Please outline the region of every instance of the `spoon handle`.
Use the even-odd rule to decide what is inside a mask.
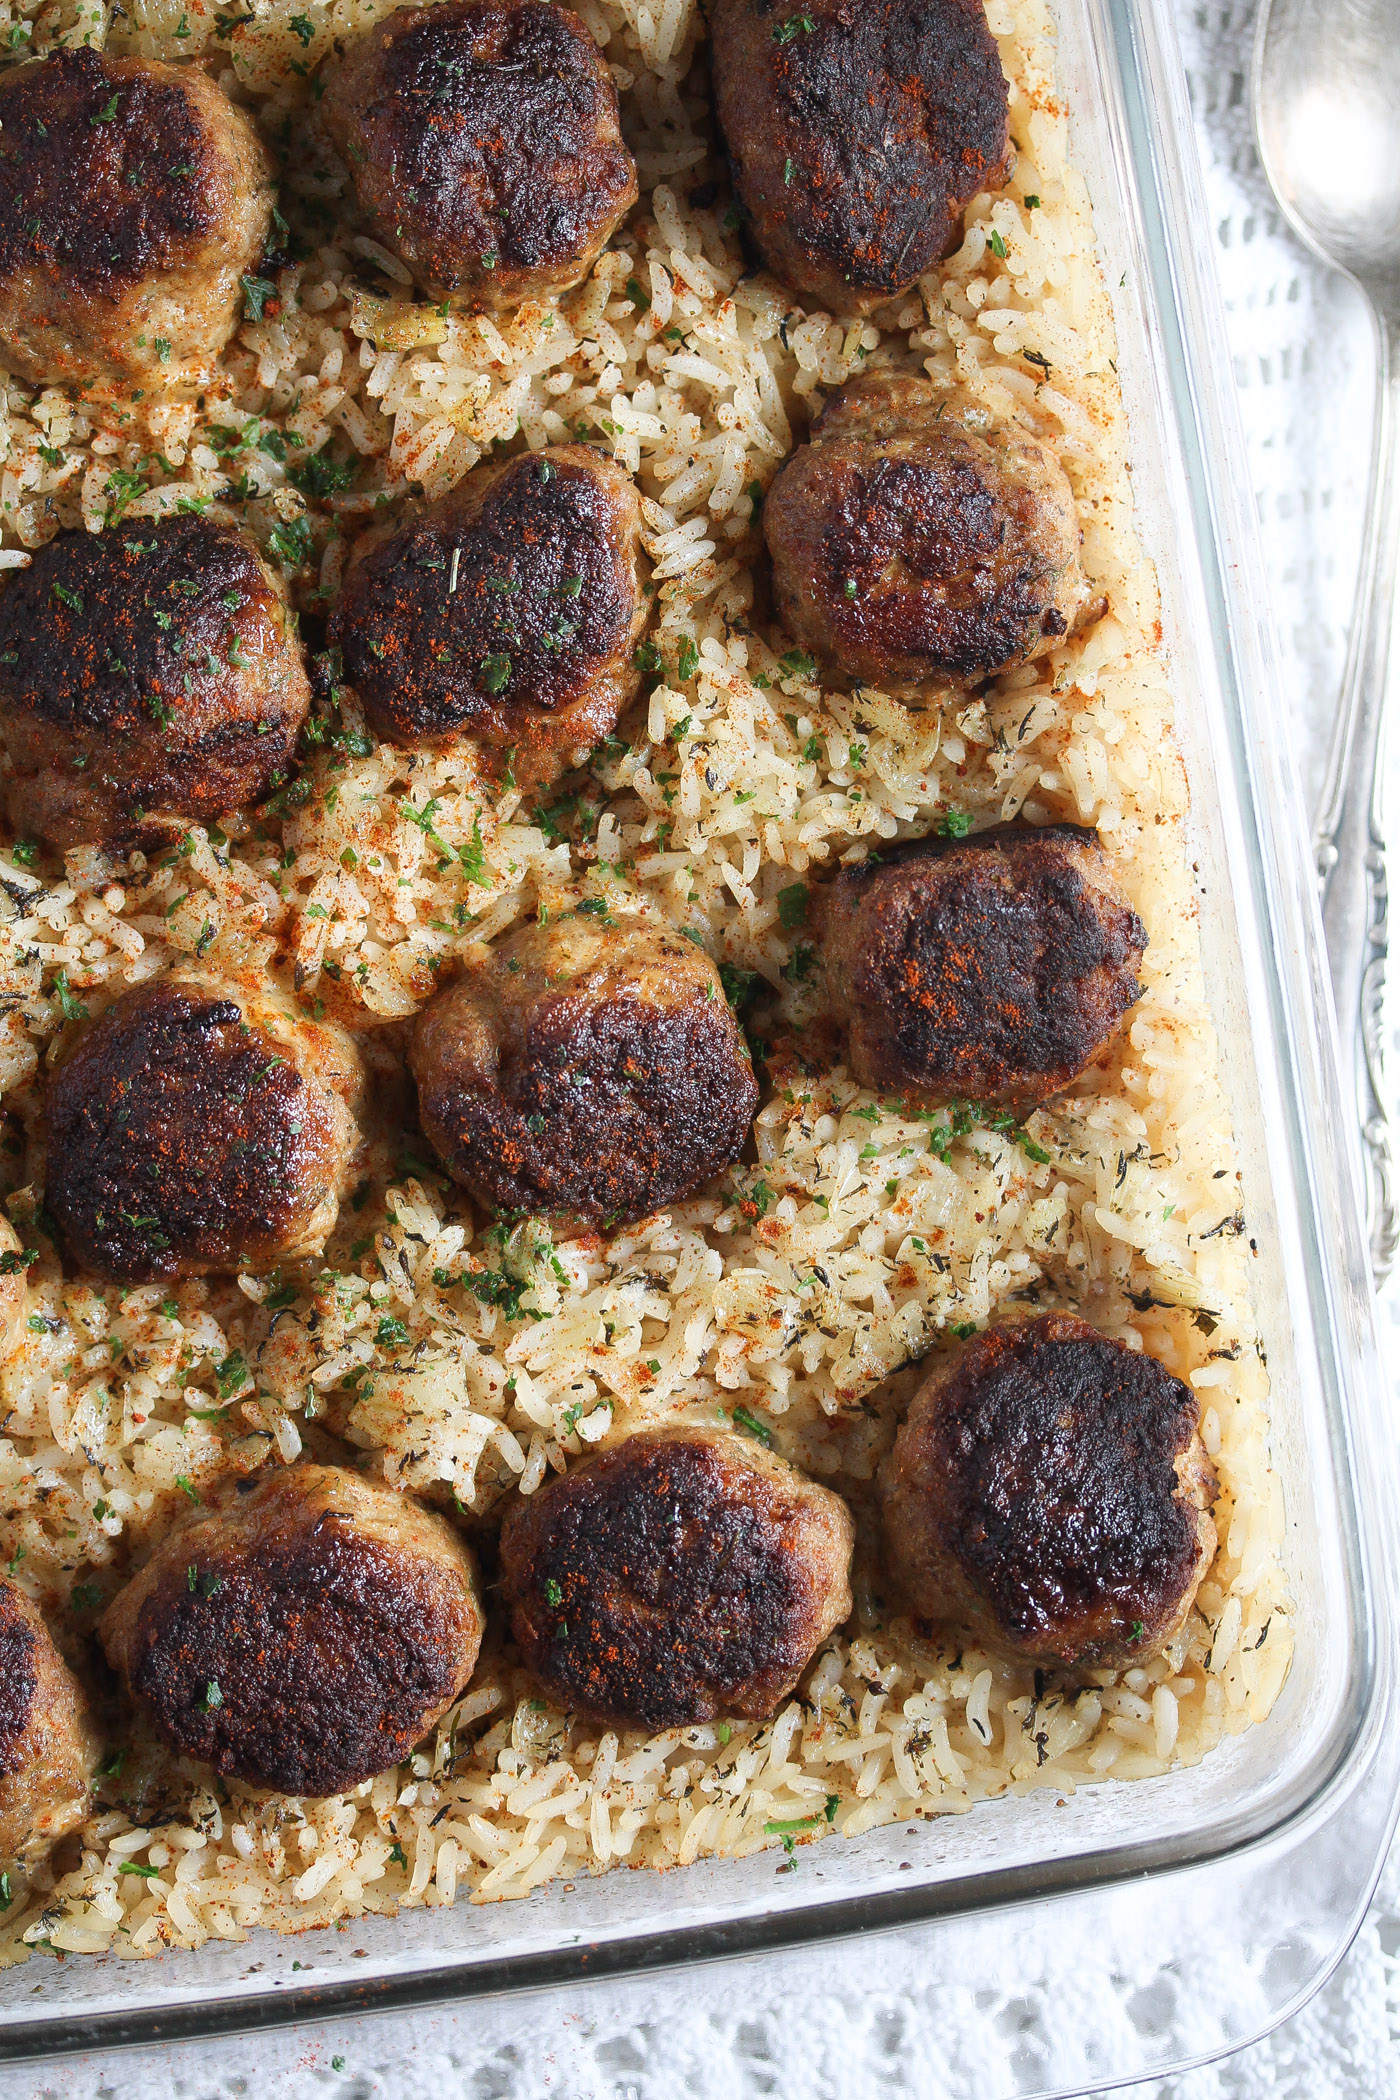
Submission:
[[[1400,319],[1379,318],[1377,418],[1371,482],[1360,576],[1338,715],[1315,842],[1328,956],[1343,1055],[1352,1054],[1363,1148],[1373,1273],[1378,1286],[1388,1276],[1400,1244],[1400,1201],[1385,1080],[1383,1010],[1388,941],[1387,886],[1381,759],[1386,720],[1397,569],[1400,558]]]

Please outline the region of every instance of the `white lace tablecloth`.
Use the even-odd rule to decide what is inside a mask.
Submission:
[[[281,2035],[0,2072],[0,2100],[139,2100],[171,2094],[195,2100],[301,2100],[328,2093],[347,2100],[709,2100],[864,2100],[1034,2088],[1037,2034],[1065,2017],[1110,2039],[1132,2013],[1132,1949],[1120,1948],[1115,1973],[1067,1945],[1056,1985],[1028,1992],[989,1937],[987,1968],[958,1979],[937,1974],[926,1939],[911,1932],[799,1959],[790,1957],[447,2011],[341,2023]],[[1357,297],[1314,264],[1283,229],[1254,160],[1245,88],[1254,6],[1178,0],[1239,389],[1272,578],[1285,675],[1277,720],[1295,739],[1305,776],[1315,777],[1341,665],[1366,479],[1372,376],[1370,333]],[[1350,1956],[1306,2010],[1265,2040],[1207,2068],[1131,2089],[1142,2100],[1400,2100],[1400,1852]],[[947,2061],[948,2011],[978,2006],[976,2061]],[[1386,1327],[1400,1325],[1400,1295],[1383,1309]],[[1189,2048],[1189,2008],[1173,2015]]]

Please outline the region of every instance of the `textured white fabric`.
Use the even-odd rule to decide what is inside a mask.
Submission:
[[[989,1924],[957,1977],[934,1974],[928,1940],[913,1932],[851,1947],[451,2012],[365,2020],[273,2037],[0,2073],[0,2100],[91,2100],[167,2094],[202,2100],[385,2096],[387,2100],[748,2100],[874,2100],[1034,2088],[1048,2038],[1068,2034],[1087,2070],[1112,2063],[1131,2027],[1166,2023],[1189,2051],[1194,2009],[1215,1989],[1240,1987],[1203,1965],[1160,2005],[1135,1986],[1131,1928],[1111,1948],[1065,1945],[1053,1973],[1028,1991],[1005,1932]],[[1373,361],[1368,325],[1357,297],[1315,265],[1282,228],[1253,158],[1245,86],[1253,7],[1180,4],[1180,18],[1240,390],[1285,662],[1276,718],[1314,782],[1341,665],[1367,468]],[[1132,2088],[1137,2100],[1400,2100],[1400,1858],[1394,1859],[1354,1951],[1308,2009],[1263,2041],[1205,2069]],[[950,2060],[951,2032],[973,2034]],[[1400,1324],[1400,1299],[1385,1314]]]

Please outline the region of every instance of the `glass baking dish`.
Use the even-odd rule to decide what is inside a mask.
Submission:
[[[1219,1990],[1190,2020],[1133,2020],[1107,2053],[1092,2034],[1052,2034],[1006,2090],[1046,2093],[1148,2075],[1238,2044],[1281,2018],[1321,1981],[1361,1916],[1389,1834],[1400,1766],[1393,1586],[1397,1504],[1367,1283],[1300,806],[1271,705],[1277,690],[1249,489],[1234,412],[1170,0],[1058,0],[1059,70],[1117,314],[1120,370],[1131,422],[1140,532],[1159,572],[1179,728],[1193,789],[1192,835],[1206,967],[1243,1168],[1258,1308],[1273,1384],[1274,1451],[1287,1502],[1287,1571],[1298,1610],[1292,1671],[1268,1722],[1228,1741],[1198,1768],[1143,1782],[1001,1801],[941,1822],[883,1830],[805,1853],[801,1875],[776,1878],[771,1855],[659,1874],[617,1872],[520,1902],[363,1919],[347,1929],[132,1961],[38,1958],[0,1977],[0,2060],[127,2045],[547,1986],[759,1951],[800,1950],[852,1934],[920,1928],[932,1966],[963,1974],[996,1913],[1028,1986],[1049,1971],[1055,1943],[1091,1924],[1099,1944],[1132,1930],[1136,1977],[1180,1978],[1188,1955],[1249,1977],[1248,1991]],[[1001,2090],[983,2060],[965,2088],[988,2100]],[[948,2092],[962,2092],[955,2032],[942,2069]]]

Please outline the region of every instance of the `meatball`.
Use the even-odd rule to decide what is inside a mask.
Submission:
[[[1103,1335],[1072,1314],[1054,1313],[990,1328],[932,1374],[916,1395],[880,1478],[889,1569],[916,1614],[967,1629],[981,1645],[1036,1666],[1120,1668],[1141,1660],[1178,1632],[1216,1548],[1216,1531],[1208,1509],[1218,1485],[1198,1435],[1198,1402],[1192,1390],[1153,1357]]]
[[[659,1729],[698,1723],[723,1712],[757,1720],[771,1716],[822,1643],[851,1611],[852,1516],[843,1500],[761,1447],[722,1430],[674,1428],[640,1433],[514,1505],[501,1531],[501,1562],[514,1636],[527,1666],[560,1704],[600,1721]]]
[[[391,1488],[370,1484],[343,1468],[304,1464],[235,1487],[178,1524],[105,1612],[99,1630],[108,1659],[174,1751],[212,1765],[219,1774],[292,1795],[322,1796],[344,1792],[398,1763],[419,1743],[463,1691],[475,1665],[484,1625],[472,1556],[451,1525]]]
[[[0,85],[0,353],[17,376],[35,382],[87,382],[104,389],[188,387],[203,382],[233,332],[242,306],[241,276],[255,269],[268,232],[274,197],[270,165],[249,118],[199,69],[134,57],[112,58],[85,46],[7,71]]]
[[[636,565],[640,515],[636,488],[622,468],[589,447],[566,446],[478,470],[409,525],[370,532],[356,544],[333,629],[371,725],[383,737],[411,747],[434,746],[465,734],[510,763],[521,785],[536,784],[579,762],[611,730],[640,683],[633,650],[646,616]]]
[[[269,986],[254,994],[226,981],[192,975],[160,978],[124,993],[86,1026],[47,1089],[47,1201],[68,1256],[79,1268],[111,1282],[130,1284],[256,1267],[319,1253],[334,1225],[359,1139],[353,1115],[362,1081],[359,1060],[349,1037],[332,1024],[310,1022]]]
[[[999,423],[965,396],[910,375],[876,375],[849,384],[832,398],[814,424],[810,442],[791,455],[772,485],[762,510],[777,611],[785,627],[840,677],[900,694],[935,685],[967,686],[1036,657],[1059,643],[1087,605],[1090,592],[1079,563],[1080,528],[1072,490],[1053,452],[1014,423]]]
[[[459,298],[473,310],[509,310],[528,297],[546,298],[582,280],[638,196],[636,167],[621,137],[618,97],[608,65],[586,27],[575,15],[545,0],[442,0],[442,4],[401,8],[354,41],[329,73],[321,115],[348,166],[358,202],[378,239],[405,261],[420,289],[433,299]]]
[[[5,796],[11,821],[19,833],[35,833],[61,847],[96,841],[121,850],[165,844],[194,821],[204,822],[267,795],[289,768],[311,696],[291,613],[278,580],[243,533],[199,516],[178,515],[109,528],[98,536],[75,530],[52,539],[0,594],[0,736],[12,763]]]
[[[1143,924],[1118,890],[1096,832],[1076,826],[998,826],[957,842],[931,837],[843,869],[825,893],[823,923],[828,996],[847,1029],[851,1070],[862,1086],[902,1093],[929,1108],[964,1099],[1024,1115],[1066,1086],[1106,1051],[1142,990],[1137,975],[1147,943]]]
[[[741,1154],[759,1098],[748,1051],[712,962],[693,942],[643,921],[620,926],[579,915],[518,929],[422,1011],[409,1050],[423,1129],[450,1173],[492,1211],[553,1214],[591,1226],[630,1222],[695,1192]]]
[[[710,11],[716,105],[739,198],[762,258],[796,293],[837,314],[865,313],[903,291],[961,242],[964,209],[976,195],[1003,185],[1010,171],[1007,85],[980,0],[811,0],[795,13],[785,0],[714,0]]]
[[[84,1820],[88,1806],[88,1785],[95,1769],[99,1747],[82,1689],[59,1653],[37,1608],[15,1582],[0,1576],[0,1862],[31,1866],[55,1843]]]

